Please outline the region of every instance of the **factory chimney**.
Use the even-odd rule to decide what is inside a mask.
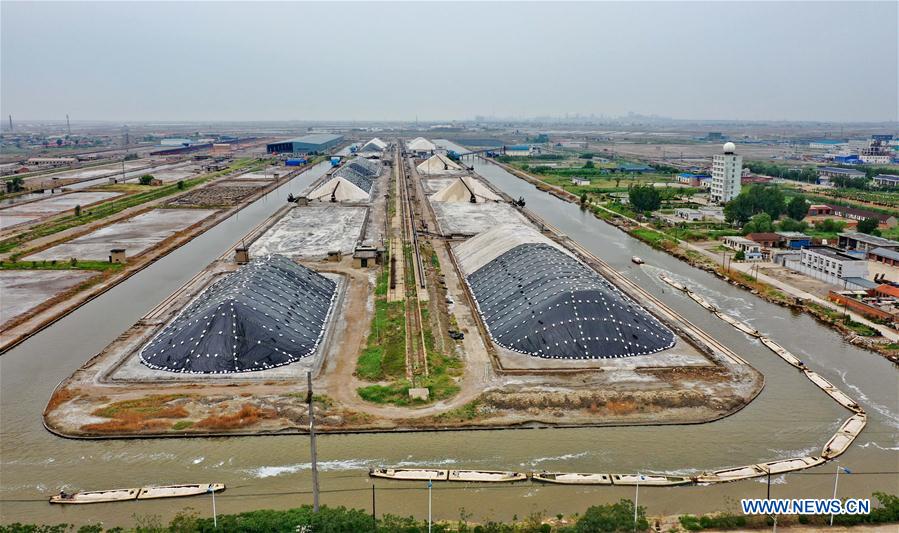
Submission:
[[[67,126],[67,131],[70,136],[71,134],[71,128],[69,116],[70,115],[66,114]]]

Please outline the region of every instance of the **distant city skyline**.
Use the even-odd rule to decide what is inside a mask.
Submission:
[[[899,3],[890,2],[424,3],[34,3],[0,2],[0,106],[4,123],[10,113],[14,120],[72,120],[188,122],[316,120],[375,121],[436,121],[471,120],[476,116],[518,119],[573,116],[624,117],[629,113],[681,120],[884,122],[899,120]]]

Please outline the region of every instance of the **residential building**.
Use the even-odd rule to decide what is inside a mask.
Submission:
[[[713,158],[710,197],[711,202],[721,204],[726,203],[738,195],[741,189],[742,157],[735,153],[735,145],[731,142],[726,142],[723,147],[723,153],[714,155]]]
[[[704,219],[710,220],[714,220],[723,222],[725,219],[723,208],[715,206],[702,206],[698,208],[702,214]]]
[[[809,208],[807,215],[810,216],[829,216],[833,214],[833,210],[830,205],[822,204],[812,204]]]
[[[762,258],[761,245],[756,242],[740,236],[725,236],[723,239],[724,245],[734,250],[743,252],[747,260],[757,260]]]
[[[879,187],[886,187],[890,188],[895,187],[899,187],[899,175],[881,174],[873,177],[874,184]]]
[[[778,248],[783,238],[779,234],[771,232],[759,232],[757,233],[749,233],[746,238],[759,244],[764,248]]]
[[[868,277],[868,266],[866,260],[836,248],[828,246],[811,246],[800,250],[801,256],[798,265],[793,265],[798,271],[810,277],[835,285],[843,284],[845,278],[851,278],[855,277],[864,278]]]
[[[589,179],[577,177],[573,177],[571,180],[572,184],[579,186],[589,186],[591,182],[590,181]]]
[[[679,183],[685,184],[694,187],[698,187],[702,185],[706,185],[711,176],[706,174],[700,174],[688,172],[677,174],[676,178]]]
[[[891,228],[896,226],[899,221],[895,216],[870,210],[863,209],[844,206],[834,205],[832,208],[832,215],[858,222],[870,218],[875,218],[879,221],[879,225],[883,225]]]
[[[846,250],[858,250],[867,253],[877,248],[881,248],[895,251],[899,251],[899,242],[884,238],[857,232],[842,233],[838,237],[838,246]]]

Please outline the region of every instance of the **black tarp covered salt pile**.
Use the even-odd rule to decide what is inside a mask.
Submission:
[[[280,255],[270,255],[253,261],[221,279],[205,290],[149,343],[140,352],[141,363],[151,368],[175,372],[221,374],[264,370],[288,364],[313,354],[321,340],[336,293],[336,284],[323,276]]]
[[[513,351],[543,358],[581,359],[619,358],[653,353],[672,347],[676,341],[673,333],[655,318],[594,271],[554,246],[540,242],[530,242],[513,247],[480,267],[467,277],[479,310],[492,337],[500,345]]]

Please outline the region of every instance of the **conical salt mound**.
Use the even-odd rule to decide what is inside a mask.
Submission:
[[[175,372],[214,374],[223,374],[264,370],[288,364],[314,353],[322,337],[336,293],[336,284],[323,276],[280,255],[272,255],[254,261],[220,280],[207,289],[188,307],[156,336],[140,353],[141,362],[148,367]]]
[[[459,173],[464,171],[463,167],[445,155],[441,154],[435,154],[417,166],[418,173],[425,175],[435,175]]]
[[[468,176],[464,176],[455,181],[434,194],[431,198],[432,201],[459,202],[471,202],[474,197],[474,203],[479,203],[491,201],[499,201],[502,199],[478,180]]]

